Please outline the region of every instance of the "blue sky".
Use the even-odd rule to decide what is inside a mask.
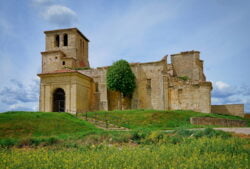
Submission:
[[[245,104],[245,111],[250,113],[250,72],[249,65],[250,57],[249,53],[250,47],[250,0],[211,0],[207,1],[195,0],[76,0],[0,0],[0,7],[0,112],[11,110],[37,110],[38,106],[39,86],[39,78],[35,75],[41,71],[41,57],[40,52],[44,50],[45,44],[43,31],[61,28],[76,27],[91,40],[89,55],[91,67],[95,67],[109,65],[121,58],[133,62],[140,62],[157,61],[167,54],[172,54],[190,50],[197,50],[201,52],[201,58],[204,62],[204,69],[207,79],[213,82],[212,104],[228,104],[241,103]]]

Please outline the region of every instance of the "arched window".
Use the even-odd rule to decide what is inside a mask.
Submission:
[[[64,41],[64,46],[68,46],[68,35],[66,34],[65,33],[63,37]]]
[[[59,88],[55,90],[53,94],[53,112],[64,112],[65,110],[65,93],[63,89]]]
[[[62,65],[65,65],[65,61],[64,62],[63,60]]]
[[[59,35],[56,35],[55,38],[55,46],[58,47],[59,47],[60,42],[60,38]]]

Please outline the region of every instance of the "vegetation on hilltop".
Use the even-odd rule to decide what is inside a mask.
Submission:
[[[99,120],[105,121],[109,121],[110,123],[115,124],[119,126],[126,127],[132,129],[147,128],[153,130],[173,129],[180,128],[187,128],[208,127],[206,126],[202,126],[194,125],[190,124],[190,117],[213,117],[217,118],[238,119],[244,119],[240,117],[226,115],[212,114],[208,114],[191,111],[177,110],[173,111],[157,110],[148,110],[140,109],[138,110],[125,110],[121,111],[121,110],[108,111],[88,112],[87,115],[89,117],[96,118]],[[86,114],[83,115],[86,116]],[[250,122],[250,120],[247,121]]]

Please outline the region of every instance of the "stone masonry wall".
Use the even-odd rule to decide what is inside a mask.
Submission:
[[[108,107],[108,94],[106,80],[106,76],[107,68],[105,67],[101,67],[103,68],[91,69],[83,70],[79,70],[79,72],[92,78],[95,84],[95,89],[94,94],[96,105],[96,109],[101,110],[109,110]]]
[[[244,117],[244,104],[229,104],[225,105],[212,105],[211,108],[211,112],[214,113],[219,114],[232,115],[237,116]]]
[[[136,77],[136,88],[133,94],[132,101],[131,99],[131,106],[125,106],[134,109],[147,109],[170,110],[176,110],[180,109],[185,110],[191,110],[206,113],[211,113],[211,91],[212,85],[210,82],[200,81],[196,81],[189,79],[186,81],[180,79],[173,74],[173,68],[172,64],[167,64],[166,58],[162,60],[157,62],[141,63],[134,63],[130,64],[133,71]],[[80,72],[88,76],[93,78],[98,87],[98,92],[100,93],[99,104],[99,110],[110,110],[121,109],[121,101],[119,101],[120,97],[116,92],[108,91],[106,81],[106,72],[109,67],[101,67],[101,68],[85,70],[80,70]],[[130,103],[130,102],[126,101],[126,103]]]
[[[194,117],[190,118],[190,123],[196,125],[214,125],[228,127],[246,127],[248,126],[247,121],[243,120],[237,120],[227,119],[219,118],[203,117]]]
[[[166,79],[164,79],[164,72],[166,68],[166,60],[164,60],[157,62],[145,63],[135,64],[131,65],[133,71],[136,77],[136,86],[137,86],[133,95],[132,104],[132,109],[156,109],[160,110],[167,109],[168,105],[166,104],[168,104],[167,99],[168,101],[167,92],[168,92]]]
[[[199,53],[201,52],[195,51],[189,51],[187,52],[183,52],[176,54],[171,55],[171,60],[173,67],[174,72],[174,76],[180,77],[183,76],[187,76],[189,79],[197,81],[205,81],[205,77],[203,73],[203,62],[200,58]]]
[[[85,38],[84,38],[82,34],[77,31],[78,30],[73,28],[71,29],[66,29],[55,31],[47,31],[45,32],[46,36],[46,52],[54,51],[58,51],[59,50],[63,52],[67,58],[74,58],[76,61],[76,67],[89,67],[88,56],[88,40]],[[68,37],[68,45],[64,46],[63,40],[66,33]],[[59,38],[59,47],[55,45],[55,38],[58,34]]]
[[[62,88],[66,94],[66,111],[74,112],[94,110],[109,110],[125,108],[140,109],[174,110],[181,109],[187,109],[206,113],[210,113],[211,109],[211,94],[212,84],[206,81],[203,71],[203,62],[200,58],[198,51],[189,51],[171,55],[172,64],[167,64],[167,55],[160,61],[144,63],[129,63],[136,77],[136,88],[131,99],[125,99],[119,101],[120,95],[112,91],[108,91],[106,81],[106,75],[108,67],[100,67],[95,69],[79,70],[79,67],[89,68],[88,55],[88,44],[89,40],[76,28],[69,28],[49,31],[45,31],[46,39],[46,47],[44,52],[42,52],[42,74],[40,74],[41,80],[40,104],[41,110],[47,111],[51,111],[51,97],[55,88]],[[64,37],[68,36],[68,44],[64,46]],[[187,76],[187,80],[180,79],[180,77]],[[59,47],[57,41],[59,35]],[[63,75],[59,74],[65,71]],[[54,75],[48,75],[49,73]]]
[[[58,73],[40,74],[41,79],[40,90],[40,104],[39,110],[41,111],[48,112],[52,112],[53,110],[53,94],[56,89],[60,88],[64,90],[65,94],[65,111],[70,113],[75,114],[78,112],[81,112],[90,111],[91,107],[90,108],[91,103],[92,91],[92,82],[90,78],[75,72],[73,73]]]
[[[191,81],[184,81],[177,78],[172,78],[169,83],[169,109],[172,110],[191,110],[199,112],[208,113],[210,113],[211,99],[211,83],[207,82],[194,83]]]
[[[98,91],[100,94],[100,101],[99,110],[111,110],[120,109],[122,102],[126,108],[138,109],[142,108],[147,109],[167,109],[168,105],[167,82],[166,78],[164,78],[163,73],[164,69],[166,69],[166,60],[163,61],[147,63],[139,63],[131,64],[132,71],[133,71],[136,77],[136,88],[133,95],[131,102],[127,99],[123,99],[121,104],[118,100],[120,96],[115,92],[109,91],[107,90],[106,77],[107,67],[103,67],[95,69],[84,70],[80,70],[79,72],[93,78],[94,82],[98,85]]]
[[[77,53],[76,46],[76,41],[77,35],[74,31],[64,30],[66,31],[54,32],[50,33],[46,33],[46,49],[44,50],[48,51],[59,50],[59,49],[65,53],[67,57],[68,56],[72,57],[76,59],[77,59],[77,56],[76,51]],[[63,36],[64,34],[68,34],[68,45],[66,46],[63,45]],[[59,47],[55,46],[55,36],[58,35],[59,35],[60,39],[59,43]]]

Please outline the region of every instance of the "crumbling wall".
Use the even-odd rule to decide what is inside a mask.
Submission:
[[[136,88],[134,92],[131,100],[131,106],[127,106],[130,102],[126,100],[126,107],[134,109],[147,109],[170,110],[176,110],[180,109],[187,110],[192,110],[206,113],[210,113],[211,109],[211,90],[212,86],[210,82],[200,82],[189,79],[185,81],[180,79],[174,75],[174,68],[173,64],[167,64],[166,59],[157,62],[141,63],[134,63],[130,64],[133,71],[136,77]],[[106,77],[107,67],[100,68],[79,71],[82,73],[93,78],[95,83],[98,84],[98,91],[100,94],[100,99],[99,110],[109,110],[122,109],[122,105],[123,103],[120,99],[120,95],[115,92],[107,90]]]
[[[206,82],[194,83],[192,81],[186,80],[188,81],[181,80],[177,78],[172,78],[169,82],[169,109],[172,110],[191,110],[199,112],[208,113],[210,113],[211,99],[211,84],[210,82]]]
[[[174,72],[174,76],[181,77],[187,76],[190,79],[194,81],[205,81],[205,77],[203,73],[203,62],[204,61],[200,60],[200,55],[199,57],[200,52],[196,51],[189,51],[187,52],[183,52],[176,54],[171,55],[171,60]]]
[[[120,96],[117,92],[109,91],[107,89],[106,78],[106,74],[108,67],[103,67],[95,69],[83,70],[78,71],[90,77],[92,77],[95,83],[98,84],[98,92],[100,95],[100,99],[99,110],[112,110],[124,108],[141,109],[141,108],[146,109],[159,109],[163,110],[168,108],[168,91],[167,87],[168,87],[167,81],[166,74],[164,76],[164,72],[167,69],[166,64],[166,60],[162,60],[162,61],[146,63],[135,63],[131,64],[132,70],[136,77],[136,88],[131,99],[123,98],[120,102]]]
[[[226,105],[212,105],[211,108],[211,112],[217,114],[233,115],[236,116],[244,117],[244,104],[228,104]]]
[[[196,125],[214,125],[228,127],[247,127],[248,125],[247,121],[245,120],[237,120],[227,119],[219,118],[203,117],[194,117],[190,118],[190,123]]]
[[[99,104],[98,108],[101,110],[109,110],[122,109],[124,103],[127,108],[138,109],[147,109],[170,110],[190,110],[207,113],[211,113],[211,92],[212,86],[211,82],[206,82],[203,73],[203,62],[199,58],[199,52],[192,51],[190,52],[183,52],[180,54],[172,55],[173,61],[175,63],[167,64],[166,56],[162,61],[143,63],[131,63],[130,65],[136,77],[136,87],[131,100],[121,101],[120,96],[115,92],[107,90],[106,78],[106,74],[108,67],[103,67],[95,69],[81,70],[80,72],[92,78],[97,85],[99,96]],[[181,76],[188,76],[189,78],[185,80],[178,77]]]
[[[167,101],[168,97],[166,97],[168,91],[167,90],[167,78],[164,78],[165,74],[163,73],[166,71],[167,67],[166,60],[160,60],[162,61],[145,63],[132,64],[131,66],[134,73],[136,77],[136,86],[137,86],[133,95],[132,104],[132,108],[135,109],[156,109],[160,110],[167,109]]]

